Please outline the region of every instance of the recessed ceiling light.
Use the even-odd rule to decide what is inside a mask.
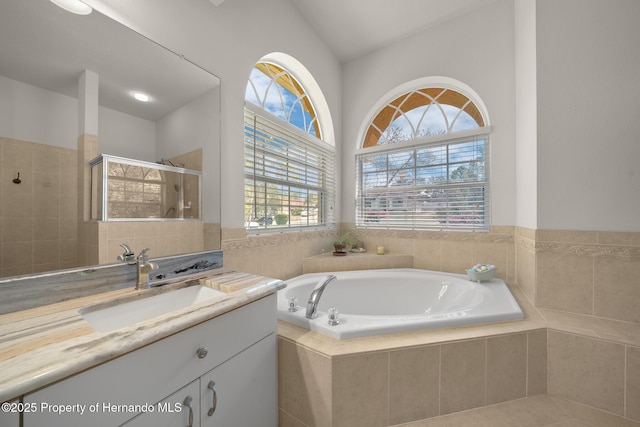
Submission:
[[[141,92],[134,92],[133,95],[133,97],[137,100],[141,102],[148,102],[150,99],[149,95],[146,94]]]
[[[86,4],[79,0],[51,0],[51,2],[64,9],[72,13],[82,15],[87,15],[92,12],[92,8]]]

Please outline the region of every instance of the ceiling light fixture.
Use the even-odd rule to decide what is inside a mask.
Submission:
[[[146,94],[141,92],[134,92],[133,95],[133,97],[137,100],[141,102],[148,102],[150,99],[149,95]]]
[[[79,0],[49,0],[53,3],[69,12],[80,15],[87,15],[92,12],[92,8],[88,5]]]

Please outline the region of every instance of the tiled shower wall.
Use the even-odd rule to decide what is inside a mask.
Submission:
[[[62,148],[31,142],[0,137],[1,174],[0,199],[1,243],[0,276],[9,276],[78,266],[77,249],[77,157],[76,150]],[[20,184],[12,183],[20,172]]]

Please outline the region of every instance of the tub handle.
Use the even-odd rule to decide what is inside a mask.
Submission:
[[[339,318],[339,314],[338,310],[334,307],[332,307],[328,309],[328,324],[331,326],[335,326],[339,324],[340,323]]]
[[[298,311],[299,307],[297,298],[295,296],[291,296],[289,299],[288,308],[289,306],[288,311],[290,312],[294,312]]]

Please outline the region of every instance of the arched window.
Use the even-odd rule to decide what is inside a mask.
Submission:
[[[260,61],[253,68],[245,91],[245,123],[244,130],[245,160],[245,225],[248,230],[287,229],[322,226],[334,223],[335,175],[335,148],[322,140],[322,131],[313,101],[299,80],[282,65],[267,61]]]
[[[290,73],[279,66],[268,62],[258,62],[252,70],[246,89],[245,100],[261,107],[281,119],[292,124],[317,138],[322,139],[314,107],[311,100],[302,87]]]
[[[384,105],[371,120],[364,134],[361,148],[357,153],[357,194],[356,223],[358,227],[399,229],[488,230],[490,226],[489,181],[489,128],[480,106],[460,90],[445,86],[432,85],[403,93]]]

